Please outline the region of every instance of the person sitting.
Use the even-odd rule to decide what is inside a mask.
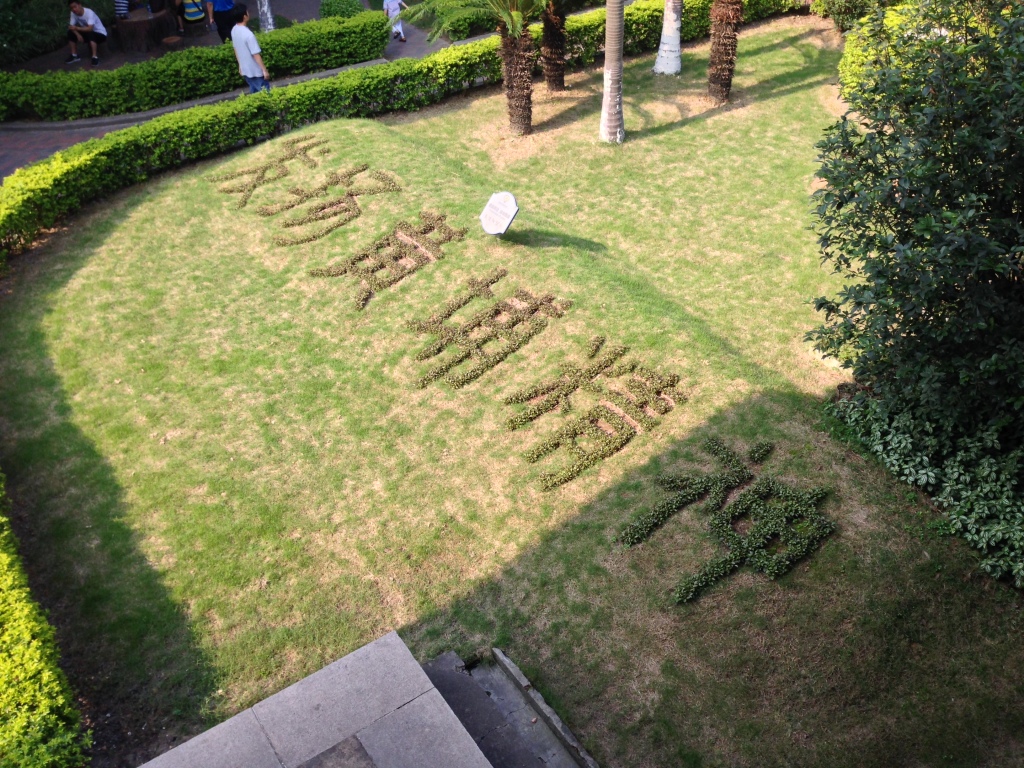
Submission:
[[[231,39],[239,66],[240,73],[249,86],[251,94],[270,90],[270,76],[266,67],[263,62],[260,47],[253,32],[247,27],[249,16],[246,5],[241,3],[235,3],[236,23],[231,31]]]
[[[88,8],[84,8],[80,0],[69,0],[69,5],[71,12],[67,37],[69,44],[70,54],[64,63],[71,64],[81,62],[77,50],[77,45],[88,41],[91,51],[91,62],[93,66],[99,65],[98,50],[98,44],[106,40],[107,35],[105,27],[95,12]]]

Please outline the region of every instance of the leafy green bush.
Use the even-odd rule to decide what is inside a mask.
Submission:
[[[871,58],[877,51],[877,46],[869,45],[862,31],[853,28],[847,35],[843,54],[839,67],[840,90],[845,97],[866,78],[872,65]],[[897,34],[908,18],[908,14],[912,6],[906,3],[889,9],[885,12],[883,24],[880,29],[877,24],[868,28],[878,30],[877,34],[885,34],[891,36]],[[890,47],[886,54],[893,57],[891,63],[899,63],[898,52]]]
[[[823,17],[832,19],[837,29],[844,31],[852,29],[858,21],[880,5],[879,0],[813,0],[811,7],[811,12]]]
[[[843,360],[865,389],[835,406],[836,411],[899,478],[930,491],[948,511],[953,528],[982,552],[982,569],[1024,587],[1024,352],[1024,155],[1021,63],[1024,58],[1024,7],[995,0],[948,0],[905,8],[903,21],[894,27],[872,18],[859,27],[868,62],[864,75],[847,90],[851,108],[861,115],[859,125],[846,118],[830,129],[820,147],[826,189],[816,194],[819,239],[825,261],[850,281],[837,297],[816,300],[826,322],[809,335],[824,354]]]
[[[58,652],[53,629],[32,597],[17,552],[17,544],[7,518],[3,476],[0,474],[0,713],[0,765],[9,768],[67,768],[83,765],[85,761],[84,751],[90,745],[90,736],[81,730],[80,718],[67,679],[57,664]]]
[[[179,103],[202,96],[230,91],[240,86],[241,80],[231,45],[197,47],[165,55],[160,58],[107,71],[52,72],[42,75],[31,73],[0,74],[0,119],[35,118],[50,120],[66,120],[141,111]],[[390,24],[381,12],[365,12],[351,18],[335,18],[304,23],[258,36],[264,59],[274,78],[339,67],[380,57],[387,43]]]
[[[359,0],[321,0],[319,13],[321,18],[337,17],[346,18],[352,17],[364,12],[364,8],[362,4]]]
[[[406,60],[348,71],[327,79],[311,81],[232,101],[175,112],[73,147],[8,176],[0,189],[0,258],[32,241],[40,231],[86,202],[148,178],[152,174],[269,138],[301,125],[338,117],[368,117],[394,111],[418,109],[475,85],[500,82],[502,71],[497,37],[445,49],[419,60]],[[625,11],[625,48],[630,53],[654,50],[659,45],[663,5],[661,0],[638,0]],[[592,65],[604,39],[605,11],[601,9],[566,20],[571,67]],[[771,0],[759,6],[759,12],[769,13],[790,8],[790,0]],[[389,26],[382,14],[368,14],[374,19],[384,21],[385,37]],[[539,25],[532,30],[537,39],[540,35]]]

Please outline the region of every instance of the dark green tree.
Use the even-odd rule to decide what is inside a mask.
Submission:
[[[895,31],[886,29],[880,16],[861,27],[871,63],[859,83],[847,84],[851,113],[830,129],[819,145],[825,189],[816,193],[818,234],[824,261],[847,280],[839,295],[815,301],[826,321],[809,335],[820,351],[849,367],[863,389],[837,407],[843,417],[901,478],[931,490],[950,511],[953,526],[984,553],[982,567],[996,575],[1010,575],[1024,587],[1024,281],[1024,6],[998,0],[924,0]]]

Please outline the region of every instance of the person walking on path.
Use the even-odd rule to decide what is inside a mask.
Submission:
[[[210,25],[215,25],[222,42],[226,42],[231,36],[235,20],[235,15],[234,10],[237,6],[233,2],[233,0],[207,0],[207,14]]]
[[[393,37],[398,39],[402,42],[406,42],[401,19],[399,18],[402,8],[409,8],[403,0],[384,0],[383,5],[383,9],[389,18],[395,20],[392,27]]]
[[[253,33],[247,26],[249,16],[246,5],[239,3],[234,6],[236,15],[236,22],[231,31],[230,35],[240,73],[249,85],[251,94],[270,90],[270,76],[263,62],[259,45]]]
[[[93,66],[99,65],[98,50],[98,44],[104,42],[107,36],[106,29],[95,12],[88,8],[84,8],[80,0],[69,0],[69,6],[71,11],[67,36],[69,44],[70,54],[65,63],[73,64],[81,61],[77,51],[78,44],[88,42],[91,50],[91,62]]]

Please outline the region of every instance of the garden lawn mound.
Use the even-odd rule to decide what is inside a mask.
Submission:
[[[564,95],[537,89],[534,136],[508,138],[503,94],[491,87],[414,114],[316,124],[215,161],[161,176],[86,210],[11,264],[0,303],[0,456],[13,500],[24,508],[23,554],[55,623],[67,669],[93,716],[116,713],[95,735],[98,750],[138,764],[179,737],[226,718],[394,628],[421,660],[453,648],[468,661],[479,647],[505,647],[602,766],[1010,764],[1023,760],[1024,658],[1021,594],[975,574],[967,546],[943,535],[942,518],[845,443],[821,405],[845,375],[810,352],[802,337],[816,319],[807,298],[839,289],[819,265],[808,213],[817,139],[830,120],[839,51],[827,44],[820,19],[784,19],[741,34],[733,103],[716,109],[705,100],[707,44],[686,48],[680,77],[652,77],[653,55],[627,61],[623,81],[628,142],[617,148],[597,141],[602,72],[574,73]],[[615,543],[627,522],[668,498],[661,476],[724,471],[703,446],[711,436],[735,453],[752,478],[800,492],[830,488],[814,509],[836,527],[775,582],[745,564],[681,608],[672,601],[677,585],[723,553],[702,503],[684,506],[636,547]],[[514,192],[522,209],[506,237],[485,237],[476,220],[491,193]],[[746,456],[762,440],[775,444],[771,453]]]

